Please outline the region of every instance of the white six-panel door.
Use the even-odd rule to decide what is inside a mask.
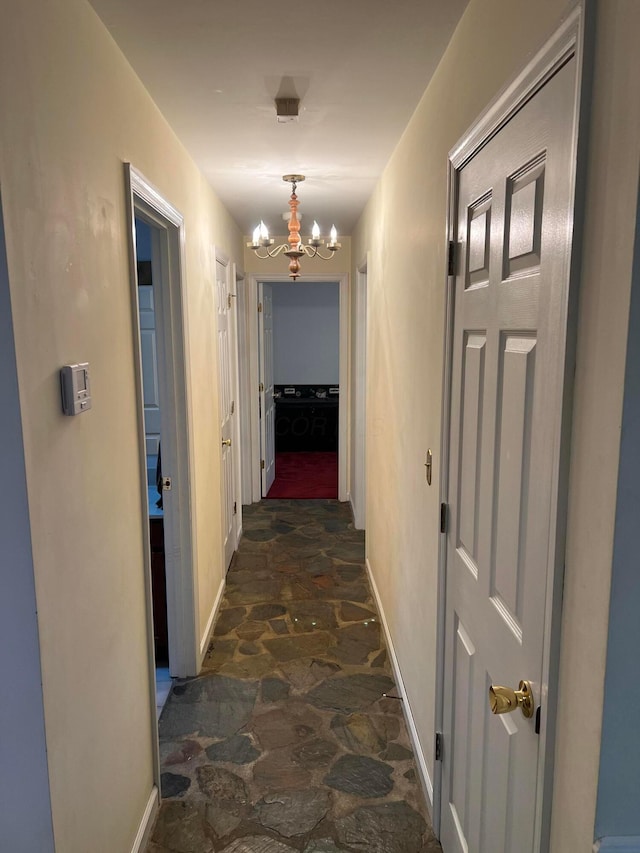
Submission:
[[[263,308],[259,312],[260,392],[261,417],[260,421],[261,443],[261,462],[262,496],[265,498],[275,479],[275,406],[274,402],[273,329],[272,285],[264,283],[259,283],[259,305]]]
[[[555,522],[551,514],[556,504],[566,330],[567,273],[572,219],[572,159],[576,61],[572,58],[459,173],[457,219],[458,266],[455,284],[451,412],[446,600],[443,773],[441,839],[445,853],[534,853],[540,746],[535,717],[526,720],[520,710],[496,717],[491,713],[488,698],[490,684],[517,688],[520,680],[532,681],[536,708],[541,704],[547,589],[555,546]]]

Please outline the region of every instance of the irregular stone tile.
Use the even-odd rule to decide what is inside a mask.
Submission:
[[[287,747],[273,750],[264,757],[256,762],[253,768],[253,781],[264,790],[298,790],[307,788],[310,784],[312,777],[310,772],[305,768],[295,763],[292,759],[291,749]]]
[[[264,703],[278,702],[288,698],[290,691],[290,685],[278,678],[266,678],[262,680],[261,689],[261,698]]]
[[[256,737],[264,750],[268,750],[289,745],[296,745],[307,739],[319,730],[322,722],[321,717],[304,703],[292,702],[282,709],[274,710],[254,715],[249,725],[252,732]]]
[[[339,670],[339,666],[333,662],[329,661],[319,661],[315,659],[303,659],[282,663],[280,667],[282,672],[295,689],[301,690],[310,688],[316,684]]]
[[[326,790],[315,788],[298,791],[285,791],[266,795],[261,801],[257,803],[255,809],[258,821],[264,826],[271,829],[288,838],[309,833],[327,813],[330,803],[329,795]]]
[[[191,780],[185,776],[168,772],[161,773],[161,793],[163,798],[173,798],[178,797],[185,793],[189,788],[191,784]]]
[[[230,572],[231,573],[237,569],[262,569],[267,567],[267,558],[266,554],[243,554],[241,549],[236,552],[233,565]]]
[[[227,599],[231,605],[242,604],[249,604],[269,601],[279,598],[280,594],[281,581],[267,580],[259,581],[257,580],[253,583],[230,589],[227,594]]]
[[[244,640],[250,641],[258,639],[267,631],[267,624],[263,621],[249,620],[240,625],[239,626],[236,631],[238,637]]]
[[[284,635],[289,633],[288,626],[284,620],[277,619],[271,621],[269,623],[274,633],[280,635]]]
[[[345,622],[377,621],[377,614],[371,610],[348,601],[341,603],[339,611],[340,619]]]
[[[243,534],[249,541],[258,542],[264,542],[271,541],[277,537],[277,532],[268,528],[258,528],[250,529],[244,528]]]
[[[222,850],[221,853],[292,853],[293,848],[267,836],[251,836],[245,838],[236,840]]]
[[[332,711],[347,713],[365,709],[378,700],[383,693],[391,691],[394,687],[394,682],[389,676],[382,675],[354,674],[356,675],[330,677],[310,691],[306,698],[316,707]]]
[[[335,789],[366,798],[374,798],[386,796],[393,789],[393,782],[391,778],[393,768],[389,765],[366,756],[345,755],[338,759],[332,767],[329,773],[324,779],[324,783]]]
[[[321,575],[331,572],[334,567],[334,563],[332,559],[324,555],[318,555],[305,562],[304,567],[306,572],[312,575]]]
[[[394,714],[372,715],[371,719],[374,725],[387,741],[392,741],[397,739],[400,734],[401,728],[404,724],[404,720],[400,709]]]
[[[384,668],[386,664],[387,660],[387,653],[386,649],[382,649],[379,654],[375,656],[371,663],[371,666],[377,668]]]
[[[339,847],[330,839],[318,839],[310,842],[304,849],[303,853],[346,853],[345,848]]]
[[[337,629],[333,634],[337,639],[337,644],[332,650],[332,654],[343,663],[354,664],[363,664],[367,662],[369,655],[380,647],[380,628],[377,622],[363,622],[350,625],[346,627]]]
[[[272,529],[281,534],[286,534],[291,532],[296,529],[295,525],[289,523],[281,520],[272,523]]]
[[[234,639],[225,640],[217,639],[210,642],[204,664],[214,666],[224,663],[228,659],[232,658],[238,645],[238,641]],[[173,692],[176,696],[176,690],[175,686]]]
[[[243,655],[250,656],[258,655],[261,651],[260,647],[253,642],[242,642],[238,648],[239,653]]]
[[[335,570],[338,577],[344,583],[352,583],[358,581],[364,581],[366,578],[366,572],[364,568],[361,564],[338,564]]]
[[[316,597],[316,591],[311,578],[305,578],[293,577],[284,582],[279,596],[281,600],[286,601],[312,599]]]
[[[220,666],[219,672],[226,675],[233,676],[239,679],[250,679],[259,678],[274,671],[275,663],[273,657],[268,654],[262,654],[251,657],[247,657],[236,661],[230,661]]]
[[[340,743],[352,752],[360,754],[377,754],[387,746],[387,740],[380,731],[376,729],[370,716],[358,713],[346,717],[339,715],[333,718],[330,725],[332,730]]]
[[[415,782],[417,780],[416,771],[412,768],[408,769],[403,775],[405,778],[411,782]]]
[[[286,609],[284,605],[276,603],[266,603],[253,606],[249,615],[251,620],[260,621],[270,620],[283,615],[286,613]]]
[[[336,821],[336,827],[339,841],[350,849],[364,853],[421,853],[426,825],[422,817],[405,802],[391,802],[383,804],[360,808],[351,814]]]
[[[232,812],[220,805],[211,803],[206,805],[206,819],[213,829],[218,838],[223,838],[233,832],[240,824],[242,820],[241,816]]]
[[[312,769],[329,766],[338,750],[336,744],[320,738],[316,738],[294,748],[292,754],[293,761],[308,769]]]
[[[164,757],[167,745],[161,743],[161,763],[165,766],[171,766],[189,762],[203,752],[203,748],[197,741],[191,740],[185,740],[178,744],[174,744],[175,748]]]
[[[218,636],[227,634],[239,625],[245,617],[247,612],[245,607],[238,607],[222,610],[218,615],[214,629],[214,635]]]
[[[338,628],[333,605],[323,601],[312,601],[306,600],[304,601],[291,602],[288,607],[289,614],[293,625],[294,631],[300,633],[305,633],[321,629],[325,629]]]
[[[264,639],[263,644],[277,661],[288,661],[301,658],[324,655],[332,643],[332,637],[326,632],[319,631],[311,634]]]
[[[369,587],[363,583],[344,583],[338,579],[337,581],[332,581],[332,585],[326,589],[318,586],[315,593],[317,597],[323,598],[340,599],[363,603],[368,603],[372,601],[371,593]],[[318,581],[318,578],[313,578],[312,581]]]
[[[381,756],[382,759],[386,761],[401,761],[411,759],[414,757],[412,750],[409,749],[400,744],[392,743],[388,745],[386,751]]]
[[[365,556],[365,548],[364,543],[356,542],[345,542],[341,541],[326,552],[328,556],[349,562],[357,561],[358,562],[364,562]]]
[[[157,844],[168,849],[174,853],[192,853],[196,850],[200,853],[214,853],[214,847],[212,841],[207,837],[203,812],[200,808],[183,801],[174,801],[162,804],[157,821],[152,834],[152,841]]]
[[[218,762],[227,762],[242,765],[250,763],[257,759],[261,753],[253,745],[249,737],[241,735],[237,735],[223,741],[210,745],[206,750],[206,754],[211,761]]]
[[[214,738],[224,738],[236,733],[250,718],[257,697],[258,683],[249,681],[244,681],[219,675],[212,675],[197,679],[185,686],[184,694],[177,697],[173,695],[169,698],[159,722],[160,735],[162,739],[170,739],[194,733]]]
[[[248,793],[245,783],[241,777],[223,768],[208,765],[196,768],[196,776],[199,788],[204,795],[214,803],[222,801],[231,801],[236,804],[243,805],[248,802]]]

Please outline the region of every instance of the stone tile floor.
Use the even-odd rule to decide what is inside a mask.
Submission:
[[[200,677],[177,683],[160,719],[163,804],[146,853],[435,853],[441,849],[431,830],[399,701],[382,695],[395,693],[379,621],[364,568],[364,533],[353,529],[349,506],[335,501],[268,500],[244,509],[244,535],[228,575],[226,592]]]

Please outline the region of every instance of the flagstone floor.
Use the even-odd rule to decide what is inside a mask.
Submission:
[[[380,624],[364,568],[364,535],[353,529],[349,507],[336,501],[269,500],[243,509],[244,535],[227,577],[226,593],[200,677],[177,683],[159,720],[163,804],[146,853],[435,853],[441,849],[431,830],[399,701],[382,695],[395,693]]]

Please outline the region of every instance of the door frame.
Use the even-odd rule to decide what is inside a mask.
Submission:
[[[365,529],[366,525],[366,413],[367,381],[366,370],[368,325],[367,316],[368,294],[367,290],[371,253],[367,252],[364,258],[357,268],[355,295],[355,316],[353,324],[355,343],[353,350],[354,369],[352,437],[351,443],[353,455],[352,470],[351,504],[356,529]]]
[[[290,283],[284,274],[250,274],[246,280],[247,342],[248,346],[250,435],[249,441],[243,444],[242,453],[243,465],[250,461],[252,491],[250,496],[253,502],[261,501],[260,440],[260,422],[258,400],[259,372],[259,350],[257,312],[258,294],[258,283]],[[304,282],[336,282],[339,286],[339,373],[340,395],[338,418],[338,501],[349,501],[348,484],[348,408],[350,404],[349,355],[349,301],[350,297],[349,274],[343,273],[331,275],[302,275],[292,286],[304,286]]]
[[[180,677],[195,676],[199,670],[200,661],[196,619],[197,582],[191,472],[192,468],[189,377],[186,366],[187,313],[182,271],[185,265],[184,250],[184,220],[182,215],[131,163],[124,163],[129,241],[131,303],[133,326],[133,346],[140,476],[140,483],[146,483],[146,459],[143,396],[143,384],[135,242],[135,217],[143,218],[154,228],[165,232],[160,280],[156,283],[162,309],[156,319],[162,362],[159,377],[164,471],[172,480],[172,490],[164,494],[165,510],[164,523],[170,675]],[[153,637],[153,613],[151,591],[151,560],[149,534],[148,490],[142,487],[140,505],[147,607],[147,633],[152,716],[157,748],[157,725],[155,707],[155,667]],[[156,754],[154,771],[159,785],[159,758]]]
[[[544,85],[566,62],[575,56],[576,74],[572,147],[575,155],[571,180],[573,207],[568,216],[567,228],[573,229],[568,262],[565,271],[567,286],[565,355],[563,397],[557,445],[551,448],[558,485],[550,515],[551,531],[547,578],[542,674],[544,711],[540,731],[541,745],[538,764],[534,851],[547,850],[550,836],[560,645],[571,425],[577,322],[577,303],[582,242],[581,230],[582,208],[580,203],[584,193],[585,135],[590,83],[590,59],[592,55],[592,15],[585,12],[591,0],[577,0],[556,30],[522,71],[489,105],[449,154],[445,257],[449,256],[449,245],[456,247],[456,237],[459,172]],[[448,505],[453,351],[455,276],[446,272],[446,290],[439,490],[441,505]],[[442,732],[444,720],[447,532],[441,532],[439,539],[437,613],[436,734]],[[442,814],[442,760],[436,760],[434,744],[433,824],[439,837]]]
[[[237,510],[233,518],[232,534],[233,540],[233,552],[237,550],[242,528],[242,518],[240,492],[241,474],[241,463],[240,458],[242,454],[240,428],[240,413],[241,405],[239,383],[238,350],[238,324],[237,320],[238,306],[236,284],[237,280],[236,265],[232,263],[229,256],[219,246],[214,245],[212,254],[213,264],[214,299],[217,303],[216,268],[217,261],[226,268],[227,290],[231,297],[231,305],[228,310],[228,331],[231,396],[235,404],[235,409],[232,427],[232,447],[236,448],[233,458],[233,492]],[[222,537],[222,564],[226,573],[229,567],[226,563],[224,548],[224,531]],[[224,485],[221,478],[222,500],[224,500]],[[216,304],[216,318],[218,308]]]

